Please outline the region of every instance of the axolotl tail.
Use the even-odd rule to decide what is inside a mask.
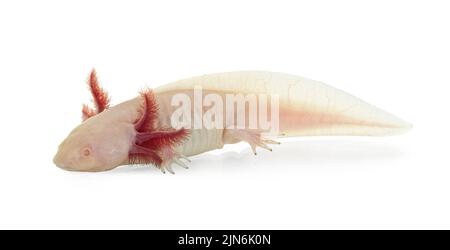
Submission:
[[[242,72],[234,72],[211,74],[185,79],[159,87],[154,91],[161,92],[189,89],[199,86],[205,91],[214,92],[242,94],[253,94],[276,95],[279,99],[279,127],[280,135],[287,136],[310,136],[343,135],[380,136],[397,134],[408,130],[411,125],[393,115],[363,101],[349,94],[320,82],[301,77],[281,73],[254,71],[244,71]]]

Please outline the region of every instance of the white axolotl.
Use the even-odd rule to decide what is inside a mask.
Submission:
[[[249,71],[222,73],[205,75],[182,80],[156,88],[143,90],[137,97],[110,108],[108,94],[99,86],[94,69],[88,81],[95,108],[83,105],[83,122],[73,130],[61,144],[53,162],[60,168],[75,171],[103,171],[110,170],[122,165],[135,164],[153,164],[163,172],[167,171],[174,173],[171,167],[173,163],[186,167],[182,160],[190,160],[186,157],[221,148],[226,144],[237,143],[243,141],[248,142],[256,155],[256,146],[270,150],[267,144],[279,144],[270,137],[341,135],[377,136],[397,134],[408,130],[411,125],[394,116],[342,91],[336,89],[319,82],[300,77],[280,73]]]

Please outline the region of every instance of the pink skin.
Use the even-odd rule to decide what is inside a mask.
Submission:
[[[115,106],[101,113],[90,118],[75,128],[61,144],[57,153],[54,159],[54,163],[63,169],[75,171],[106,171],[128,163],[129,152],[133,144],[136,133],[133,123],[140,117],[139,110],[143,98],[139,97]]]
[[[275,94],[280,97],[278,137],[305,136],[341,135],[377,136],[397,134],[409,129],[410,125],[392,115],[343,92],[318,82],[303,78],[278,73],[258,72],[237,72],[214,74],[188,79],[162,86],[154,91],[150,90],[142,92],[140,96],[112,107],[109,106],[109,96],[99,85],[94,70],[90,75],[88,83],[93,96],[95,108],[83,106],[83,123],[76,127],[60,145],[53,162],[59,167],[71,171],[86,171],[93,172],[110,170],[122,165],[133,164],[154,164],[163,172],[167,171],[174,173],[170,166],[174,163],[186,168],[185,163],[180,160],[190,156],[221,148],[225,145],[244,141],[249,143],[255,155],[257,146],[271,151],[269,144],[280,144],[263,136],[260,130],[240,129],[228,129],[230,124],[226,121],[222,129],[213,129],[173,130],[170,123],[171,116],[178,107],[171,105],[172,97],[177,94],[186,94],[193,100],[193,91],[196,86],[202,86],[204,95],[213,93],[223,98],[228,94]],[[191,114],[198,112],[191,106]],[[208,108],[204,108],[202,112],[206,112]]]
[[[132,164],[154,164],[164,172],[166,169],[173,172],[170,167],[171,162],[179,163],[178,157],[182,159],[182,155],[176,152],[174,147],[181,143],[190,134],[184,129],[177,130],[158,126],[158,104],[153,91],[149,89],[141,91],[140,96],[110,108],[108,93],[100,87],[94,69],[89,76],[88,85],[93,98],[94,109],[87,105],[83,105],[82,112],[83,123],[75,128],[61,144],[53,161],[59,167],[67,170],[96,172],[109,170],[121,165]]]

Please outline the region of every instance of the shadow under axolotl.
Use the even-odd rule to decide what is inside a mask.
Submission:
[[[273,147],[273,153],[259,148],[257,150],[258,154],[256,157],[248,147],[240,152],[225,150],[225,152],[216,154],[208,153],[192,157],[192,162],[188,164],[190,168],[188,172],[211,171],[228,171],[233,172],[245,170],[253,170],[256,168],[275,168],[281,171],[296,168],[306,168],[330,165],[334,165],[338,168],[343,165],[358,165],[368,163],[383,163],[395,160],[401,158],[404,153],[401,148],[399,148],[386,142],[366,140],[340,139],[326,139],[328,140],[309,141],[282,141],[281,145]],[[117,173],[160,172],[155,168],[151,168],[143,166],[123,166],[111,172]],[[186,172],[182,167],[172,166],[176,173]]]

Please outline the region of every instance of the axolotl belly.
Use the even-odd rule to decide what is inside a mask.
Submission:
[[[92,93],[95,107],[83,106],[83,122],[70,133],[60,146],[54,160],[56,165],[67,170],[86,171],[102,171],[129,164],[152,164],[164,171],[174,172],[171,167],[173,163],[186,167],[184,160],[189,161],[188,157],[221,148],[225,145],[243,141],[248,143],[256,155],[257,146],[271,151],[270,144],[279,144],[275,139],[282,137],[340,135],[377,136],[398,134],[409,129],[410,125],[402,120],[363,101],[344,92],[319,82],[304,78],[280,73],[266,72],[234,72],[205,75],[177,81],[154,89],[143,90],[138,97],[114,106],[110,107],[108,94],[99,85],[94,70],[90,75],[88,83]]]

